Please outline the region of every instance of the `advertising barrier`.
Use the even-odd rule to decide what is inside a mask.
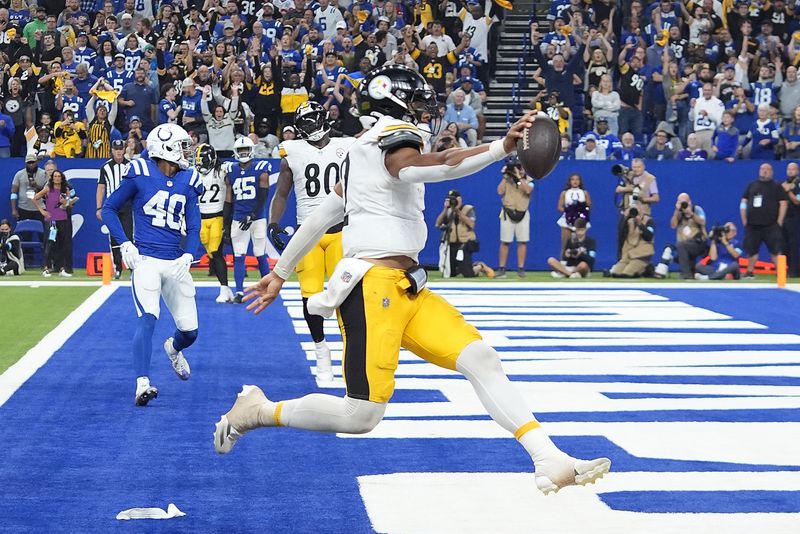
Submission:
[[[614,191],[619,179],[611,174],[612,161],[566,161],[560,163],[550,176],[535,183],[531,204],[531,235],[526,264],[527,270],[547,270],[546,258],[559,255],[560,229],[556,223],[560,215],[557,209],[558,198],[566,183],[568,176],[575,172],[580,173],[592,198],[591,224],[590,235],[596,239],[598,247],[596,270],[610,267],[615,262],[617,225],[619,221],[619,211],[615,205]],[[760,161],[743,160],[732,164],[723,162],[646,161],[647,170],[656,176],[661,201],[653,206],[653,216],[656,223],[656,245],[657,255],[667,245],[675,241],[675,232],[669,226],[677,195],[684,191],[706,211],[708,228],[717,223],[734,222],[740,230],[739,241],[743,238],[739,214],[739,201],[748,183],[757,178]],[[450,189],[458,189],[465,203],[475,206],[477,215],[477,235],[482,249],[473,258],[497,266],[501,202],[496,190],[501,178],[501,164],[497,163],[481,172],[464,179],[426,185],[426,218],[429,239],[419,258],[422,265],[438,265],[440,231],[432,226]],[[74,208],[73,219],[74,236],[73,253],[75,267],[85,267],[88,253],[108,252],[107,228],[96,217],[95,192],[102,160],[56,158],[56,163],[76,190],[80,200]],[[12,178],[25,165],[22,158],[3,159],[0,171],[0,211],[0,218],[10,218],[9,194]],[[291,196],[282,223],[288,227],[295,227],[294,203]],[[781,181],[785,175],[787,161],[774,162],[775,179]],[[280,162],[272,159],[271,185],[275,183]],[[508,268],[516,269],[516,256],[512,245]],[[268,253],[271,258],[278,257],[277,251],[269,244]]]

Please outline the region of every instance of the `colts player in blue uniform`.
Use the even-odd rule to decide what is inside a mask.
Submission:
[[[269,270],[266,254],[267,242],[266,203],[269,191],[269,174],[272,166],[266,161],[253,162],[254,143],[247,137],[240,137],[234,144],[234,152],[237,162],[230,165],[226,178],[228,185],[224,210],[224,217],[226,228],[230,228],[230,234],[234,255],[234,277],[236,285],[235,303],[242,303],[244,278],[246,274],[245,258],[249,243],[252,239],[254,255],[257,259],[261,276],[268,274]]]
[[[133,340],[134,365],[137,378],[135,404],[144,407],[159,391],[149,383],[149,371],[155,323],[160,311],[159,300],[163,298],[176,324],[175,335],[164,342],[164,349],[177,375],[184,381],[190,377],[190,367],[181,352],[195,341],[198,331],[197,309],[194,298],[195,290],[189,270],[200,244],[199,238],[201,223],[198,198],[202,195],[202,181],[196,170],[188,168],[193,143],[185,130],[175,124],[160,124],[147,137],[147,157],[131,161],[118,189],[103,203],[102,216],[111,234],[119,244],[124,262],[132,271],[132,289],[138,320]],[[118,216],[119,209],[129,201],[133,204],[134,236],[132,243],[126,236]],[[185,246],[181,249],[182,227],[186,232]]]

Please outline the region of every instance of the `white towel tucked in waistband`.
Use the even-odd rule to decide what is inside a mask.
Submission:
[[[360,259],[346,258],[340,260],[329,280],[327,289],[310,297],[307,304],[309,313],[327,318],[332,316],[337,308],[341,305],[356,285],[374,264]]]

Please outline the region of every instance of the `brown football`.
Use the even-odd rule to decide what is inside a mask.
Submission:
[[[557,125],[550,117],[540,111],[532,127],[523,130],[523,137],[517,140],[517,149],[518,159],[528,175],[535,179],[541,179],[547,176],[554,168],[559,160],[561,148],[560,143],[560,133]]]

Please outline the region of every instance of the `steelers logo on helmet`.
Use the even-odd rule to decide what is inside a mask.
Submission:
[[[378,75],[369,82],[367,90],[369,95],[373,98],[379,100],[387,98],[391,96],[392,82],[388,76],[382,75]]]
[[[362,115],[386,115],[416,124],[425,123],[431,125],[434,132],[439,129],[433,124],[439,122],[439,114],[437,97],[436,93],[420,74],[404,66],[396,65],[380,67],[368,74],[361,85],[359,90],[360,110]]]

